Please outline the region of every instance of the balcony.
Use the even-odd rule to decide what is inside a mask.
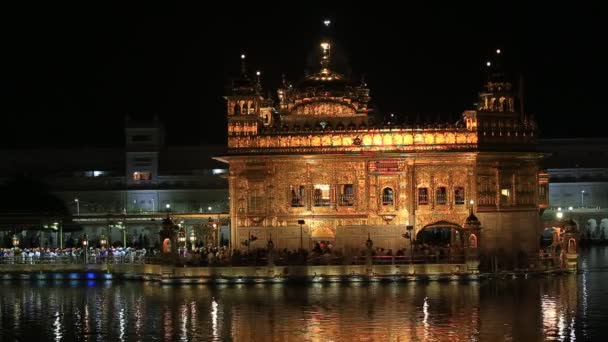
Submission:
[[[339,197],[339,205],[342,206],[353,206],[354,204],[354,194],[340,194]]]

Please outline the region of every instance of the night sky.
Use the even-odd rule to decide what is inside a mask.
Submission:
[[[536,116],[543,137],[605,137],[604,128],[597,123],[606,113],[604,86],[607,59],[600,51],[605,49],[605,19],[599,6],[552,5],[538,8],[513,7],[509,1],[481,7],[412,6],[407,3],[371,8],[367,5],[350,5],[339,8],[316,7],[309,2],[293,3],[291,7],[239,7],[235,1],[229,8],[124,6],[107,4],[71,6],[53,4],[49,7],[1,8],[2,71],[0,75],[0,108],[3,119],[0,147],[72,146],[121,146],[125,114],[144,119],[157,115],[166,123],[168,143],[183,145],[225,142],[225,110],[223,96],[230,77],[238,75],[240,53],[247,53],[250,70],[262,70],[264,89],[274,95],[283,73],[295,84],[307,70],[315,71],[312,52],[317,51],[323,18],[332,19],[337,57],[343,69],[357,79],[365,73],[377,113],[393,113],[412,122],[418,114],[424,120],[455,120],[462,111],[471,107],[484,79],[484,63],[497,47],[503,51],[505,63],[516,79],[519,71],[524,75],[527,112]]]

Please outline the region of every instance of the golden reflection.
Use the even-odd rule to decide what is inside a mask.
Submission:
[[[429,320],[429,308],[428,297],[424,297],[423,312],[423,316],[424,336],[425,340],[428,340],[430,334],[429,327],[430,327]]]
[[[212,335],[214,339],[215,339],[219,338],[218,325],[218,306],[219,306],[215,299],[213,299],[211,305],[211,315],[212,331]]]
[[[56,341],[61,341],[63,337],[63,328],[60,313],[56,311],[55,316],[55,320],[53,323],[53,329],[55,340]]]
[[[188,307],[186,303],[183,303],[179,308],[179,317],[178,319],[180,323],[180,339],[183,340],[187,341],[188,339],[188,322],[189,316],[188,311]]]
[[[164,337],[166,341],[169,341],[173,339],[173,321],[171,312],[170,307],[166,306],[163,313],[163,319]]]
[[[124,308],[121,308],[120,312],[119,313],[119,337],[120,341],[125,341],[124,336],[125,338],[125,329],[126,325]]]

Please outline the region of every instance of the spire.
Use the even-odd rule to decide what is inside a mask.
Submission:
[[[324,73],[329,73],[329,68],[331,53],[330,55],[331,49],[331,45],[328,41],[324,40],[325,41],[322,41],[320,45],[322,50],[321,65],[322,69],[321,72]]]
[[[487,82],[505,82],[505,73],[503,67],[503,57],[502,59],[503,51],[498,48],[495,51],[494,56],[486,61],[487,73]]]
[[[322,50],[321,63],[322,70],[320,71],[323,73],[329,73],[329,69],[331,54],[331,45],[330,41],[328,37],[323,37],[320,46]],[[324,19],[323,23],[325,31],[328,31],[331,23],[331,19]]]
[[[256,84],[255,89],[256,87],[256,92],[258,93],[260,92],[262,87],[261,84],[261,71],[257,70],[259,71],[256,71]]]
[[[249,78],[247,77],[246,62],[246,56],[244,53],[240,55],[241,61],[241,71],[242,75],[245,79]]]

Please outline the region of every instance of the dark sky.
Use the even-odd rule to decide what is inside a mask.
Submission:
[[[60,6],[53,2],[51,7],[1,8],[2,71],[0,75],[0,111],[4,127],[0,147],[65,146],[118,146],[122,144],[125,113],[138,118],[151,118],[156,114],[166,123],[168,141],[173,144],[224,143],[226,132],[223,96],[228,79],[239,71],[239,53],[247,53],[251,70],[262,69],[264,87],[274,93],[284,72],[293,83],[303,76],[312,51],[318,47],[322,18],[332,18],[336,42],[354,77],[364,73],[372,94],[374,106],[381,112],[393,112],[413,118],[418,114],[422,117],[454,119],[473,103],[484,77],[483,64],[496,48],[502,49],[508,69],[520,71],[524,74],[527,111],[536,115],[543,137],[605,136],[604,128],[597,123],[606,114],[605,87],[606,58],[600,52],[605,49],[605,19],[599,6],[552,5],[536,8],[514,7],[508,2],[465,7],[386,5],[375,8],[368,4],[325,8],[306,3],[307,9],[262,6],[243,8],[234,3],[225,8],[197,7],[151,7],[147,4],[115,5],[95,4]]]

